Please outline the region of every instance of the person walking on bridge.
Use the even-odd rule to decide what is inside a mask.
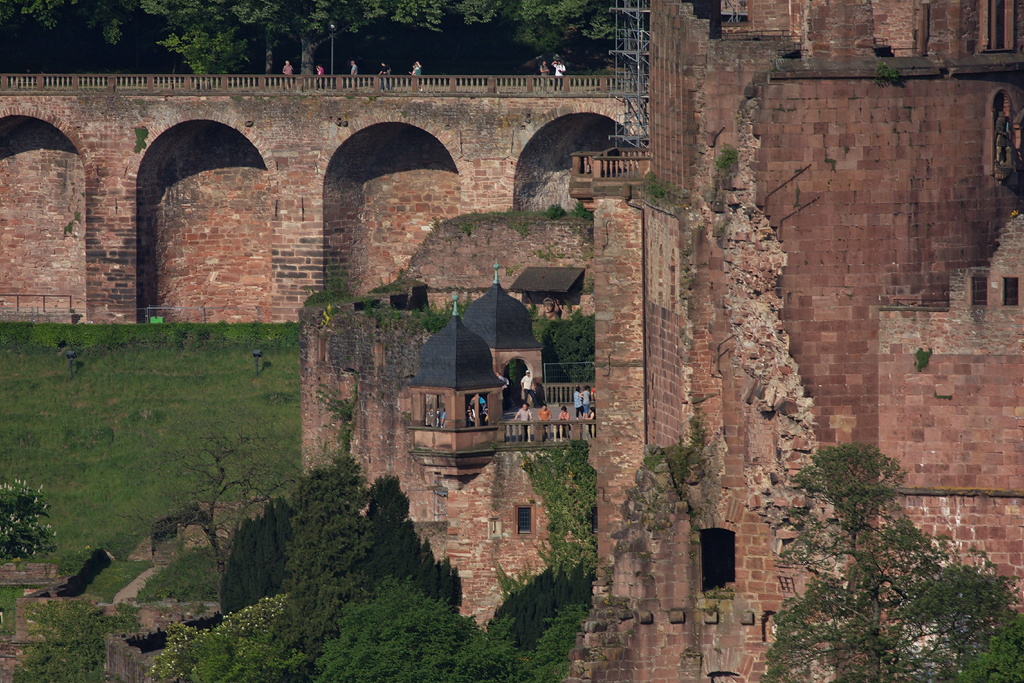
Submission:
[[[282,72],[284,75],[289,76],[293,75],[294,71],[293,67],[290,63],[290,61],[286,60]]]

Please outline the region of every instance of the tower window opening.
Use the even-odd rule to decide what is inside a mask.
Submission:
[[[532,508],[525,506],[516,508],[517,516],[517,534],[532,534]]]
[[[1019,306],[1019,278],[1015,277],[1006,277],[1003,281],[1003,306]]]
[[[978,306],[984,306],[988,303],[987,298],[988,278],[975,276],[971,278],[971,305]]]
[[[700,535],[701,549],[702,591],[726,587],[726,583],[735,582],[735,532],[726,529],[714,528],[701,530]]]

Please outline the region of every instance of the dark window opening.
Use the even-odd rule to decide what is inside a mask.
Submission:
[[[875,56],[879,58],[891,58],[895,56],[891,47],[889,46],[875,46],[874,49]]]
[[[972,277],[971,300],[971,304],[977,306],[987,305],[987,295],[988,281],[986,277]]]
[[[528,507],[517,507],[517,533],[522,534],[528,534],[532,533],[532,508]]]
[[[1003,287],[1003,305],[1008,306],[1019,306],[1019,279],[1015,277],[1008,277],[1004,278]]]
[[[713,528],[700,530],[702,577],[702,590],[706,591],[718,588],[724,588],[726,584],[735,581],[735,533],[726,529]]]
[[[1014,0],[987,0],[988,21],[986,41],[988,50],[1014,50],[1014,32],[1013,28],[1014,14]]]
[[[591,530],[595,535],[598,531],[598,507],[594,506],[591,512]]]

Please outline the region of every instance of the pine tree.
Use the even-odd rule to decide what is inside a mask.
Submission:
[[[384,578],[390,576],[399,581],[410,579],[427,597],[446,603],[455,611],[461,604],[461,584],[457,572],[446,558],[441,562],[435,561],[428,543],[420,540],[409,517],[409,499],[401,489],[399,479],[394,476],[384,476],[376,479],[371,487],[367,516],[371,524],[372,548],[365,565],[365,572],[372,585],[376,585]]]
[[[514,593],[496,610],[492,623],[506,617],[514,619],[510,631],[517,648],[524,650],[532,650],[556,615],[568,607],[591,604],[593,576],[581,562],[567,574],[550,567],[536,576],[522,588]]]
[[[318,656],[323,643],[337,633],[338,618],[345,603],[362,595],[368,584],[365,568],[366,559],[372,543],[371,522],[363,513],[368,501],[368,491],[358,465],[351,456],[345,454],[336,458],[331,465],[315,469],[303,476],[293,496],[294,514],[292,518],[293,539],[289,549],[286,567],[288,574],[283,586],[289,594],[288,607],[282,621],[282,635],[289,646],[301,650],[314,659]]]
[[[291,506],[283,499],[276,499],[267,503],[260,517],[245,520],[236,532],[227,565],[227,570],[221,580],[221,606],[226,615],[256,603],[262,598],[274,596],[281,592],[285,577],[286,549],[292,538],[291,518],[293,513]]]
[[[912,680],[955,680],[1001,625],[1013,617],[1015,579],[1001,576],[981,552],[972,553],[966,563],[946,539],[934,538],[918,529],[901,513],[897,496],[905,475],[898,462],[870,445],[853,443],[821,449],[792,481],[816,503],[808,509],[790,510],[800,535],[782,554],[786,561],[806,567],[811,577],[803,594],[787,601],[775,620],[775,640],[767,656],[766,683],[803,683],[810,680],[838,683],[899,683]]]

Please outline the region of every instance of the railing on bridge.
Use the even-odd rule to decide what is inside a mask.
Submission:
[[[597,429],[596,420],[573,420],[566,421],[553,420],[547,421],[536,420],[532,421],[513,421],[499,422],[499,440],[496,445],[500,448],[527,448],[561,445],[575,439],[590,441],[596,437]],[[505,440],[501,440],[503,434]]]
[[[548,76],[463,76],[457,75],[435,76],[409,76],[349,75],[327,76],[245,75],[96,75],[0,74],[0,92],[9,93],[56,92],[60,93],[113,91],[135,94],[154,92],[163,94],[268,92],[273,93],[301,92],[307,94],[428,95],[451,94],[548,95],[608,95],[614,76],[565,76],[560,78]]]
[[[572,154],[572,164],[570,176],[570,197],[577,199],[589,199],[595,196],[619,194],[624,185],[639,186],[650,171],[650,156],[646,150],[613,148],[598,152],[578,152]]]

